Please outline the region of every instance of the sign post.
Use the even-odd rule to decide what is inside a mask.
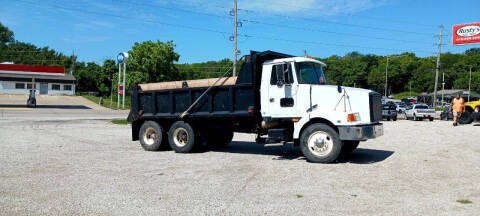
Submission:
[[[126,64],[128,60],[129,56],[130,55],[126,52],[122,52],[117,55],[117,61],[119,65],[118,87],[117,92],[118,98],[117,105],[117,109],[121,108],[120,107],[120,99],[121,101],[120,95],[122,95],[122,100],[123,98],[122,105],[122,109],[125,109],[125,92],[126,72]],[[122,62],[124,67],[123,74],[123,83],[121,78],[122,77],[121,68],[121,66]]]

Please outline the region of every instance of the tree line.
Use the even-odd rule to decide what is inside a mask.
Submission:
[[[58,66],[64,66],[68,74],[71,70],[77,80],[77,92],[93,91],[103,95],[109,95],[112,89],[117,89],[118,71],[118,66],[113,58],[106,60],[100,65],[94,62],[77,61],[76,56],[63,54],[47,47],[38,47],[32,44],[15,40],[13,32],[0,23],[0,62],[13,62],[17,64]],[[160,82],[168,81],[219,77],[232,66],[232,61],[228,59],[200,63],[184,64],[178,64],[180,55],[175,52],[175,44],[171,41],[147,41],[139,43],[135,43],[128,52],[131,58],[127,65],[127,86],[132,83]],[[342,85],[376,90],[383,93],[387,63],[387,56],[351,52],[344,56],[333,55],[327,58],[315,58],[327,64],[324,70],[328,83],[333,84],[342,83]],[[418,57],[413,53],[407,52],[389,56],[388,67],[388,92],[391,94],[408,91],[419,92],[432,92],[434,87],[434,80],[436,65],[436,56]],[[472,71],[472,90],[480,93],[480,48],[472,48],[461,54],[441,53],[441,60],[439,82],[439,89],[441,87],[443,73],[445,76],[445,89],[468,89],[470,67]]]

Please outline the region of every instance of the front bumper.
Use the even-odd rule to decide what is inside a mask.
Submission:
[[[354,126],[338,126],[340,138],[342,140],[361,140],[359,141],[375,138],[383,135],[383,124],[379,123],[375,123],[377,124],[366,125]]]

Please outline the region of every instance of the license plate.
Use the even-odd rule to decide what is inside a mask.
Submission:
[[[378,137],[383,135],[383,125],[375,125],[374,128],[374,136],[377,137]]]

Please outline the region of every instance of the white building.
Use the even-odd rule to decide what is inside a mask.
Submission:
[[[38,66],[7,64],[0,64],[0,94],[28,94],[31,89],[35,88],[37,94],[60,95],[75,95],[75,79],[73,75],[69,74],[65,74],[65,70],[64,67]]]

